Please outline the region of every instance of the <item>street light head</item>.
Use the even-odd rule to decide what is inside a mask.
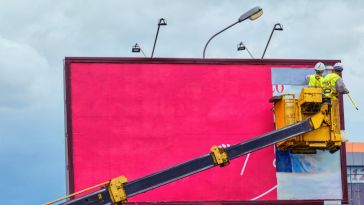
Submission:
[[[262,16],[263,12],[263,9],[262,8],[257,6],[258,7],[255,7],[251,9],[239,17],[238,22],[241,22],[249,18],[251,20],[255,20],[261,16]]]
[[[135,53],[142,51],[141,50],[140,46],[136,43],[132,48],[132,52],[136,52]]]
[[[255,13],[248,18],[253,21],[254,20],[258,19],[259,17],[263,15],[263,11],[261,8],[258,10],[259,11]]]
[[[165,19],[163,18],[162,17],[159,21],[158,26],[166,26],[167,24]]]
[[[279,23],[278,23],[274,25],[274,30],[281,31],[283,31],[283,25]]]
[[[244,42],[240,42],[237,46],[237,51],[245,50],[246,48],[244,44],[242,43]]]

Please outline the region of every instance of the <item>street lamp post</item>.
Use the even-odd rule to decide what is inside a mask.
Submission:
[[[136,43],[132,48],[132,52],[137,53],[141,52],[144,56],[145,58],[146,56],[141,47]]]
[[[269,38],[269,39],[267,43],[261,58],[263,59],[269,44],[272,36],[274,32],[274,31],[278,30],[276,31],[283,31],[283,25],[279,23],[276,23],[274,26]]]
[[[205,58],[205,55],[206,49],[211,40],[218,35],[228,29],[239,23],[240,23],[245,20],[249,18],[251,20],[255,20],[260,17],[263,13],[263,11],[261,7],[255,7],[253,8],[242,15],[240,17],[237,21],[227,27],[215,34],[209,39],[205,45],[203,52],[203,58]]]
[[[154,52],[158,36],[159,32],[160,26],[166,26],[167,24],[165,20],[166,19],[160,18],[162,19],[159,19],[158,27],[156,35],[154,42],[153,48],[151,56],[152,59],[154,55]]]
[[[247,47],[245,46],[243,42],[240,42],[237,46],[237,51],[247,50],[248,53],[253,60],[254,58],[253,56]]]

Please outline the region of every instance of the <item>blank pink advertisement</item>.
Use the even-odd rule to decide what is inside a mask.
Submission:
[[[268,101],[272,94],[271,66],[265,65],[162,64],[122,63],[71,63],[69,81],[70,89],[70,111],[72,132],[69,144],[72,150],[73,168],[73,187],[76,191],[121,175],[125,176],[131,181],[208,153],[212,145],[231,144],[239,143],[270,131],[274,130],[272,106]],[[205,171],[131,198],[128,201],[197,201],[220,200],[277,200],[276,188],[277,182],[274,164],[275,155],[273,145],[246,156],[233,160],[229,166],[222,168],[218,167]]]

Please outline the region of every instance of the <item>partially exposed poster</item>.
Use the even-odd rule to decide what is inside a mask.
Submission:
[[[277,198],[283,200],[306,199],[341,199],[342,195],[340,151],[331,154],[329,151],[319,151],[315,154],[293,154],[276,150],[276,156],[277,180],[278,184],[277,191]],[[300,93],[301,88],[306,85],[305,76],[315,73],[312,68],[272,68],[272,79],[274,95],[279,95],[285,93],[291,93],[298,97]]]

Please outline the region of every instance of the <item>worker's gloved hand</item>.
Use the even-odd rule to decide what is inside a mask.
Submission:
[[[348,142],[349,140],[346,132],[344,131],[346,130],[342,130],[340,131],[341,137],[341,141],[344,142]]]
[[[224,149],[231,146],[229,145],[231,144],[222,144],[217,146],[220,148],[224,148]]]

